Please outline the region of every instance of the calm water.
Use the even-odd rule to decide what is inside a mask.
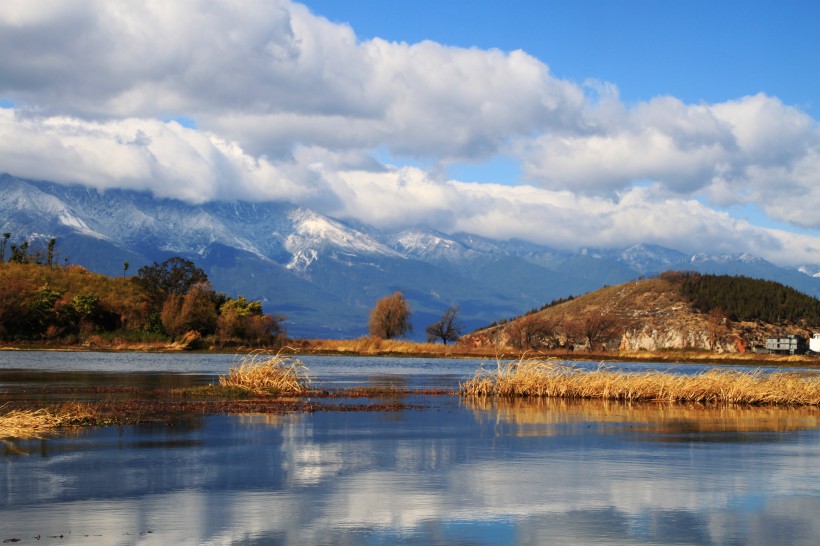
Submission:
[[[212,416],[167,426],[114,427],[84,430],[73,436],[7,444],[0,461],[0,540],[21,539],[21,544],[738,544],[818,544],[820,534],[820,411],[744,408],[708,410],[689,407],[556,401],[492,403],[447,396],[411,395],[408,400],[426,408],[392,413],[328,412],[283,415]],[[0,392],[43,382],[165,384],[210,382],[231,363],[231,356],[73,353],[0,353]],[[330,386],[351,384],[400,385],[412,388],[453,387],[471,375],[480,362],[425,359],[378,359],[304,358],[318,384]]]

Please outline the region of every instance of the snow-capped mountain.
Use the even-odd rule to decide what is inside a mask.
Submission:
[[[329,218],[309,210],[301,208],[289,212],[288,217],[291,222],[291,230],[284,243],[284,248],[293,256],[286,268],[306,272],[311,264],[324,255],[328,255],[335,259],[368,256],[387,256],[400,259],[402,255],[370,236]]]
[[[108,275],[122,275],[127,261],[129,274],[135,274],[141,266],[175,255],[189,258],[206,270],[216,290],[262,300],[267,311],[286,315],[291,336],[353,337],[365,333],[369,310],[377,299],[396,290],[403,291],[412,305],[416,337],[450,305],[459,305],[465,329],[470,330],[501,318],[517,315],[555,299],[671,269],[738,274],[777,280],[816,296],[820,294],[820,266],[806,266],[801,271],[785,269],[750,255],[692,256],[659,246],[637,245],[623,249],[589,249],[579,252],[557,250],[523,241],[497,241],[467,233],[447,234],[419,227],[389,233],[285,203],[212,203],[196,206],[173,200],[156,199],[146,193],[121,190],[97,191],[89,188],[18,179],[0,174],[0,232],[12,233],[12,243],[28,239],[34,247],[56,237],[58,258]]]
[[[820,278],[820,265],[802,265],[797,268],[797,270],[804,274],[809,276],[814,277]]]

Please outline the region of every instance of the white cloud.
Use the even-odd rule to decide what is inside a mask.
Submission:
[[[101,189],[122,188],[151,191],[155,196],[174,198],[196,203],[212,200],[273,200],[290,199],[305,201],[315,198],[322,188],[313,185],[302,170],[292,168],[290,164],[276,165],[263,158],[255,158],[244,153],[239,146],[212,135],[183,127],[177,123],[140,119],[128,119],[105,122],[92,122],[66,117],[33,117],[20,115],[12,109],[0,109],[0,164],[4,170],[19,176],[65,183],[84,183]]]
[[[630,109],[608,107],[600,112],[592,105],[587,111],[591,130],[572,134],[546,133],[519,146],[527,175],[547,188],[571,190],[593,195],[607,195],[632,187],[638,181],[653,181],[682,196],[703,195],[718,206],[757,202],[772,218],[804,227],[820,228],[820,214],[809,202],[820,190],[820,130],[816,121],[797,109],[783,105],[778,99],[761,94],[715,105],[685,105],[676,99],[663,96]]]
[[[297,142],[310,142],[333,148],[387,144],[400,153],[460,157],[492,153],[509,135],[531,133],[540,125],[572,123],[584,96],[576,85],[551,77],[545,64],[520,51],[510,53],[448,47],[431,42],[409,45],[376,39],[360,43],[351,29],[313,15],[303,6],[284,1],[222,2],[191,0],[185,2],[127,3],[98,0],[80,4],[64,3],[53,15],[24,5],[30,0],[10,0],[0,14],[0,48],[16,53],[0,58],[0,92],[39,112],[88,118],[131,117],[166,118],[181,114],[192,116],[203,129],[215,131],[241,144],[249,153],[279,155]]]
[[[758,228],[712,208],[754,203],[772,218],[794,226],[820,229],[820,130],[815,119],[765,93],[718,104],[687,105],[670,96],[632,105],[623,104],[613,83],[591,81],[579,84],[554,77],[546,64],[524,52],[455,48],[428,41],[414,44],[358,39],[353,29],[316,16],[305,7],[285,0],[143,2],[6,0],[0,7],[0,48],[15,54],[0,56],[0,98],[14,103],[15,109],[0,109],[0,169],[19,176],[143,190],[196,203],[215,199],[285,200],[382,226],[427,224],[444,231],[464,230],[496,238],[518,237],[561,247],[624,245],[646,241],[692,251],[750,252],[782,262],[818,261],[819,238]],[[449,163],[486,161],[501,154],[521,162],[526,183],[516,187],[442,180],[440,174]],[[373,156],[380,147],[394,156],[419,159],[424,168],[381,165]],[[195,120],[196,130],[165,121],[181,115]]]

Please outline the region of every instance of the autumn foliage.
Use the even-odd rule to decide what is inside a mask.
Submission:
[[[283,318],[263,313],[260,302],[249,302],[241,297],[235,299],[213,291],[203,272],[188,261],[177,259],[152,266],[148,277],[114,278],[94,273],[80,266],[51,266],[34,263],[0,262],[0,339],[8,341],[24,341],[78,343],[91,336],[109,335],[125,340],[138,341],[180,338],[191,331],[222,345],[270,345],[280,343],[284,335],[280,323]]]
[[[370,335],[378,338],[387,339],[391,339],[405,336],[412,331],[412,326],[410,322],[411,310],[409,304],[400,291],[385,297],[378,301],[371,311],[368,329]]]

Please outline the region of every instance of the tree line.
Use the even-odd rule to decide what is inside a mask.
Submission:
[[[10,255],[8,261],[14,263],[32,263],[50,266],[56,265],[56,238],[50,238],[45,249],[37,248],[25,238],[20,244],[10,243],[12,235],[10,232],[5,232],[0,239],[0,263],[6,261],[6,251],[9,246]]]
[[[264,313],[260,302],[247,300],[241,296],[233,298],[213,290],[205,272],[190,261],[177,256],[142,267],[134,277],[113,278],[93,273],[80,266],[57,266],[54,260],[56,240],[52,239],[44,254],[33,254],[28,244],[13,245],[11,259],[5,262],[6,243],[9,238],[4,236],[0,242],[0,339],[8,341],[56,341],[66,343],[78,342],[94,335],[116,336],[125,340],[175,339],[192,332],[219,345],[277,345],[284,341],[283,317]],[[122,271],[129,269],[126,261]]]
[[[740,276],[718,275],[687,272],[679,273],[665,274],[667,279],[676,280],[680,285],[681,293],[690,301],[694,308],[706,314],[717,311],[733,322],[764,322],[774,324],[790,323],[795,324],[820,325],[820,300],[777,282]]]

